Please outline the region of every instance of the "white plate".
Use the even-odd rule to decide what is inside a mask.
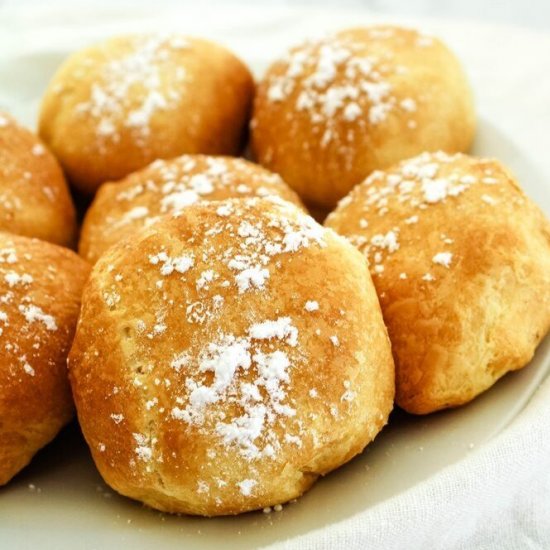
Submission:
[[[253,513],[234,518],[204,519],[161,515],[115,494],[103,484],[74,425],[57,440],[39,454],[30,466],[0,492],[0,548],[84,549],[147,548],[203,548],[207,547],[250,548],[282,540],[335,523],[403,491],[463,457],[504,428],[527,403],[537,386],[550,370],[550,338],[546,338],[529,367],[505,377],[489,391],[466,407],[425,417],[411,417],[395,410],[389,425],[363,455],[321,481],[299,501],[286,506],[282,512],[269,514]],[[94,8],[78,15],[68,7],[63,12],[37,6],[30,12],[14,7],[0,12],[0,103],[29,124],[33,121],[41,92],[55,67],[72,50],[111,33],[149,29],[174,30],[211,37],[232,47],[260,74],[267,63],[293,42],[329,29],[371,23],[375,19],[366,13],[240,8],[210,10],[158,11],[154,15],[140,7],[108,6],[99,2]],[[412,21],[414,25],[442,36],[463,59],[476,91],[481,119],[474,154],[498,157],[511,167],[529,194],[548,212],[550,171],[547,130],[550,125],[550,78],[540,70],[537,59],[550,59],[550,39],[542,35],[514,29],[430,21]]]

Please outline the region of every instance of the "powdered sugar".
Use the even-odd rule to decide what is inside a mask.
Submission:
[[[255,324],[250,327],[249,332],[251,338],[259,340],[266,339],[274,339],[285,340],[290,346],[297,346],[297,329],[292,324],[290,317],[280,317],[276,320],[272,321],[270,320]]]
[[[424,195],[424,199],[429,203],[435,203],[440,201],[446,198],[448,194],[449,186],[449,182],[444,179],[430,180],[432,179],[426,179],[422,184],[422,190]]]
[[[132,433],[133,437],[137,445],[134,450],[138,458],[139,459],[144,462],[149,462],[152,458],[153,454],[153,450],[150,444],[149,439],[146,435],[138,433]]]
[[[373,27],[365,30],[362,38],[344,32],[314,41],[309,41],[290,51],[282,61],[283,71],[268,73],[266,80],[266,97],[270,103],[292,102],[297,112],[307,112],[312,124],[321,129],[313,131],[322,135],[321,145],[325,147],[341,135],[336,130],[339,119],[348,122],[359,121],[359,133],[365,130],[367,121],[372,126],[383,124],[391,112],[397,108],[407,114],[416,112],[421,98],[406,97],[398,102],[393,89],[393,77],[402,73],[405,69],[396,62],[392,43],[388,42],[387,29]],[[348,140],[354,137],[357,129],[351,127],[347,132]],[[384,42],[381,54],[380,42]]]
[[[0,303],[3,307],[0,311],[0,333],[6,366],[5,375],[19,377],[21,373],[34,378],[41,369],[49,369],[57,359],[47,352],[42,355],[42,346],[50,344],[48,333],[52,333],[59,330],[56,318],[51,312],[53,298],[48,292],[48,286],[45,282],[57,276],[57,268],[51,264],[43,265],[43,273],[39,280],[27,271],[35,272],[35,258],[30,247],[23,253],[19,253],[19,245],[17,241],[8,240],[6,235],[4,247],[0,249],[0,280],[4,286],[0,292]]]
[[[19,358],[19,360],[23,367],[24,372],[30,376],[35,376],[35,371],[33,368],[27,361],[26,355],[23,355],[23,356]]]
[[[40,307],[31,304],[27,305],[21,304],[18,308],[20,312],[24,315],[26,321],[30,323],[39,322],[43,323],[45,327],[48,331],[56,331],[58,327],[57,326],[55,318],[51,315],[45,313]]]
[[[294,410],[285,404],[286,395],[285,386],[290,382],[289,371],[292,366],[286,352],[280,349],[267,353],[263,352],[253,340],[275,338],[287,342],[289,336],[293,342],[297,337],[297,332],[288,319],[274,326],[270,321],[251,326],[248,332],[250,336],[240,337],[229,334],[222,335],[218,340],[207,345],[198,355],[198,373],[213,373],[212,383],[208,384],[189,376],[185,384],[188,391],[188,402],[185,407],[175,406],[171,412],[173,418],[190,424],[201,425],[205,422],[205,411],[207,407],[221,400],[225,402],[234,400],[244,407],[244,413],[228,422],[221,420],[216,423],[216,431],[227,446],[235,446],[246,459],[253,459],[272,455],[276,441],[271,439],[267,426],[273,423],[277,415],[293,416]],[[256,374],[252,381],[248,381],[254,367]],[[184,364],[188,369],[190,360],[187,356]],[[265,392],[265,398],[259,393],[262,387]],[[210,414],[215,414],[215,408]],[[260,439],[264,440],[262,445]]]
[[[178,49],[188,47],[181,37],[161,36],[135,36],[130,41],[130,52],[121,57],[112,57],[99,71],[100,76],[91,86],[89,99],[77,105],[75,109],[77,114],[86,113],[96,121],[95,131],[100,144],[105,140],[120,141],[120,133],[124,128],[128,129],[136,144],[143,146],[150,133],[150,122],[156,112],[166,110],[175,105],[181,96],[181,87],[187,78],[183,66],[174,74],[175,82],[168,90],[163,86],[161,68],[164,62]],[[131,92],[133,98],[132,109],[128,111],[128,97]],[[99,147],[100,154],[104,151],[104,147]]]
[[[416,111],[417,105],[415,100],[411,98],[404,98],[400,103],[400,105],[405,111],[412,112]]]
[[[440,252],[433,256],[432,261],[433,263],[444,266],[444,267],[448,268],[450,267],[453,256],[454,255],[450,252]]]
[[[13,264],[17,262],[18,259],[14,248],[9,247],[7,248],[0,249],[0,264],[5,263],[9,264]]]
[[[144,169],[129,176],[115,185],[103,187],[101,198],[97,205],[92,207],[92,212],[96,208],[101,211],[106,223],[91,227],[95,231],[101,230],[109,243],[113,238],[112,234],[122,237],[131,231],[154,224],[165,215],[179,216],[190,206],[202,200],[220,200],[228,197],[273,196],[286,196],[289,192],[280,177],[242,159],[201,155],[185,155],[171,160],[157,160]],[[220,204],[217,212],[220,217],[230,216],[230,203]]]
[[[175,271],[182,274],[192,268],[194,264],[194,258],[188,255],[184,255],[175,257],[169,257],[165,251],[162,251],[157,254],[149,257],[150,263],[154,265],[161,264],[160,271],[161,275],[166,276],[170,275]]]
[[[191,359],[189,355],[185,352],[184,352],[175,356],[170,365],[173,369],[179,372],[179,370],[183,367],[188,365]]]
[[[19,284],[27,285],[33,282],[33,277],[26,273],[20,274],[14,271],[8,271],[4,276],[5,283],[8,283],[9,287],[13,287]]]
[[[124,225],[136,220],[146,217],[149,213],[148,208],[143,206],[138,206],[133,208],[123,215],[117,223],[112,225]]]
[[[116,424],[120,424],[124,418],[125,417],[121,414],[117,414],[113,413],[110,416],[110,417],[113,421]]]
[[[31,150],[32,154],[36,156],[41,156],[45,154],[46,150],[44,146],[40,143],[35,143],[37,144],[34,144]]]
[[[317,301],[313,301],[309,300],[305,303],[304,309],[309,312],[319,311],[319,305]]]
[[[392,253],[399,249],[399,244],[397,238],[397,233],[394,231],[390,231],[385,234],[380,234],[374,235],[371,239],[371,244],[375,247],[385,249],[390,253]]]
[[[338,219],[342,211],[359,199],[361,203],[361,216],[370,217],[370,223],[366,225],[359,222],[353,232],[347,236],[352,243],[363,251],[368,258],[371,266],[371,272],[378,277],[385,277],[385,262],[388,256],[401,249],[400,242],[402,231],[406,236],[422,235],[422,230],[415,227],[422,224],[423,212],[438,205],[453,200],[474,188],[478,190],[474,197],[479,201],[479,208],[491,207],[498,203],[498,199],[479,192],[485,178],[490,177],[495,194],[502,179],[497,178],[491,169],[479,170],[493,161],[468,157],[464,155],[451,155],[441,152],[424,153],[416,157],[402,162],[396,167],[385,172],[379,171],[374,172],[345,199],[341,201],[335,213],[330,215],[327,220],[330,227],[332,219]],[[419,212],[400,219],[396,215],[392,220],[397,224],[387,233],[372,234],[378,218],[382,218],[394,208],[401,215],[415,210]],[[431,263],[451,269],[453,265],[453,251],[440,251],[436,249],[430,253]],[[453,245],[456,239],[442,234],[440,239],[447,245]],[[432,281],[436,278],[428,272],[421,277],[424,281]],[[404,273],[400,278],[404,280],[409,276]]]
[[[265,288],[265,283],[269,276],[269,270],[265,268],[261,268],[260,266],[255,266],[243,269],[235,278],[239,292],[242,293],[252,288],[261,289]]]
[[[257,481],[256,481],[252,479],[245,479],[237,484],[239,488],[241,493],[245,496],[251,496],[253,488],[257,485]]]

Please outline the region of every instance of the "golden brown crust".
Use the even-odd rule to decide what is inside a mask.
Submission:
[[[123,238],[134,234],[139,230],[156,222],[161,216],[178,214],[188,206],[202,200],[221,200],[229,198],[236,198],[276,196],[301,206],[299,198],[283,181],[280,177],[257,165],[240,158],[197,155],[185,155],[168,161],[156,161],[143,170],[133,173],[121,181],[102,184],[84,220],[79,245],[79,254],[93,264],[107,248]]]
[[[550,327],[550,226],[541,211],[524,194],[512,176],[498,161],[458,155],[451,156],[436,152],[405,161],[384,172],[376,172],[344,198],[325,224],[350,239],[368,258],[390,336],[396,367],[396,402],[407,411],[421,414],[466,403],[485,390],[507,372],[525,366]]]
[[[92,194],[103,182],[119,179],[159,158],[170,158],[185,153],[233,154],[240,150],[254,88],[252,76],[245,65],[231,53],[219,45],[200,39],[177,36],[134,35],[117,37],[78,52],[69,57],[55,75],[44,95],[40,117],[40,135],[56,154],[72,183],[85,193]]]
[[[74,206],[60,166],[55,158],[35,135],[21,126],[10,116],[0,111],[0,230],[31,237],[35,237],[64,246],[71,246],[75,244],[77,230]]]
[[[81,426],[100,473],[115,490],[163,511],[207,515],[234,514],[287,501],[305,492],[316,479],[358,454],[386,423],[393,402],[394,376],[390,347],[374,288],[364,259],[347,241],[324,229],[290,203],[273,199],[243,199],[197,204],[185,209],[179,217],[166,218],[133,238],[114,245],[97,262],[84,292],[82,312],[69,360],[70,377]]]
[[[470,145],[475,131],[475,118],[472,95],[467,80],[457,59],[439,40],[424,36],[413,30],[396,27],[384,26],[345,30],[318,41],[311,41],[291,49],[288,55],[272,65],[258,86],[251,125],[253,151],[259,162],[282,176],[299,194],[306,203],[332,208],[339,199],[371,172],[422,152],[442,149],[449,152],[466,151]]]
[[[35,239],[0,233],[0,485],[5,484],[30,461],[35,452],[49,442],[72,417],[73,409],[66,369],[66,359],[73,335],[79,310],[81,292],[90,267],[74,253],[67,249]]]

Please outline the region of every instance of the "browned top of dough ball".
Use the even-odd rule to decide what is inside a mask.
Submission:
[[[89,270],[89,265],[71,251],[36,239],[0,233],[0,472],[0,484],[5,482],[30,460],[35,451],[50,440],[72,415],[72,402],[66,374],[66,357],[71,344],[79,310],[81,291]]]
[[[283,181],[280,177],[259,166],[240,158],[197,155],[185,155],[168,161],[156,161],[146,168],[127,177],[123,180],[102,185],[85,217],[78,251],[84,258],[93,263],[111,245],[158,221],[164,215],[180,215],[183,209],[196,202],[236,198],[277,196],[301,206],[299,198]]]
[[[159,158],[171,158],[184,153],[235,154],[240,150],[254,88],[252,76],[246,66],[228,50],[217,44],[201,39],[176,35],[130,35],[115,37],[75,53],[66,60],[51,81],[43,99],[40,117],[40,135],[57,155],[72,183],[84,192],[91,194],[104,182],[119,179]]]
[[[167,218],[109,249],[96,264],[83,296],[83,308],[70,358],[70,372],[81,425],[101,474],[119,491],[163,510],[210,515],[236,513],[285,501],[302,494],[320,474],[328,472],[358,453],[383,426],[393,403],[393,365],[387,336],[364,258],[342,238],[325,229],[289,202],[254,198],[197,204],[184,209],[179,217]]]
[[[340,202],[337,209],[327,218],[326,225],[345,236],[363,252],[368,259],[392,342],[397,369],[397,402],[409,411],[423,413],[464,403],[489,387],[506,372],[526,365],[550,326],[550,224],[538,207],[526,197],[511,174],[497,160],[436,153],[422,155],[403,162],[386,171],[375,172]]]
[[[426,150],[465,151],[472,141],[475,125],[472,96],[464,73],[457,59],[440,40],[422,34],[416,30],[390,26],[374,26],[344,30],[294,47],[282,58],[271,65],[258,87],[251,126],[253,150],[260,163],[280,174],[305,200],[319,206],[331,207],[355,185],[364,179],[372,170],[382,168]]]
[[[0,230],[37,238],[66,246],[74,245],[76,237],[76,224],[74,207],[61,169],[56,159],[33,133],[19,125],[13,118],[5,113],[0,112]]]

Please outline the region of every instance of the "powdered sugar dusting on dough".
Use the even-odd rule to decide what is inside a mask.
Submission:
[[[127,129],[137,145],[144,146],[151,130],[150,125],[152,117],[156,112],[171,109],[181,98],[182,89],[186,82],[186,73],[183,67],[173,73],[175,81],[167,88],[163,79],[162,66],[176,51],[190,47],[188,43],[179,36],[161,35],[136,35],[129,40],[129,47],[124,55],[108,60],[90,90],[90,97],[76,106],[76,113],[90,115],[95,122],[95,132],[98,140],[100,154],[106,149],[100,145],[107,141],[117,142],[121,139],[120,132],[123,128]],[[131,92],[133,98],[131,105],[128,98]],[[74,76],[78,79],[79,73],[75,71]]]
[[[56,333],[59,329],[56,317],[49,311],[49,304],[54,300],[54,296],[48,296],[44,299],[37,298],[44,290],[37,280],[27,270],[34,260],[33,254],[28,251],[20,253],[17,242],[4,239],[4,245],[0,250],[0,344],[3,348],[5,367],[5,377],[19,379],[21,375],[33,377],[37,374],[36,365],[44,362],[41,352],[42,345],[50,333]],[[43,275],[44,280],[53,279],[57,276],[57,268],[48,264]],[[22,339],[26,344],[23,350]]]
[[[272,283],[277,279],[281,264],[309,249],[320,250],[326,247],[327,230],[297,208],[281,200],[251,198],[207,204],[180,214],[191,218],[182,221],[182,228],[189,222],[201,229],[179,234],[177,240],[166,240],[162,247],[151,245],[132,273],[121,266],[98,262],[104,276],[103,291],[119,297],[109,307],[115,309],[125,307],[133,277],[141,284],[150,279],[150,285],[143,292],[150,295],[133,332],[140,365],[133,381],[134,391],[143,392],[142,408],[148,419],[157,416],[182,431],[191,430],[212,440],[210,453],[214,458],[218,452],[235,453],[252,465],[259,460],[275,460],[288,446],[300,449],[307,434],[297,416],[297,408],[290,391],[295,373],[309,359],[298,328],[304,319],[312,320],[312,312],[321,311],[319,296],[312,295],[305,303],[302,299],[293,312],[263,311],[245,306],[249,296],[260,304],[273,302]],[[133,435],[134,465],[149,472],[155,462],[165,460],[145,425]],[[171,356],[162,366],[147,359],[157,346],[170,345]],[[317,337],[332,350],[341,345],[336,323],[329,331]],[[239,330],[228,331],[224,320],[230,311],[239,311],[239,301],[243,302],[242,323],[232,322]],[[258,481],[252,476],[240,482],[239,490],[243,496],[253,497]],[[175,334],[173,328],[183,322],[189,324],[188,330]],[[333,407],[348,407],[351,399],[339,399]],[[158,374],[153,384],[146,379],[155,368]],[[159,226],[152,226],[145,235],[156,235]],[[164,329],[160,332],[153,330],[159,323]],[[114,430],[123,425],[112,422]],[[231,302],[231,309],[226,309],[226,302]]]
[[[41,308],[32,304],[27,305],[20,305],[18,309],[23,314],[25,318],[28,323],[40,322],[43,323],[47,330],[52,331],[56,331],[58,328],[54,317],[50,315],[45,313]]]
[[[290,102],[298,113],[306,113],[313,126],[313,132],[324,148],[336,142],[344,151],[354,139],[369,128],[384,124],[394,111],[412,117],[425,97],[420,94],[416,97],[397,97],[392,81],[406,70],[396,59],[393,42],[400,43],[410,39],[388,27],[364,28],[364,41],[345,32],[306,42],[290,51],[277,66],[281,69],[269,72],[265,83],[267,101],[275,105],[282,102]],[[417,126],[413,118],[407,118],[407,127],[412,130]],[[354,126],[347,127],[345,132],[341,132],[342,122],[355,122]],[[420,47],[413,41],[408,43],[410,48]],[[419,36],[413,32],[412,38]]]
[[[434,263],[448,268],[450,267],[453,255],[451,252],[440,252],[433,256],[432,261]]]
[[[157,160],[144,169],[134,173],[114,185],[105,186],[102,190],[96,206],[92,206],[92,212],[101,211],[105,222],[91,226],[89,230],[93,241],[109,243],[144,227],[148,227],[156,223],[165,215],[181,215],[186,208],[201,201],[221,200],[229,198],[236,198],[280,196],[291,199],[292,194],[279,176],[268,171],[243,159],[202,155],[184,155],[177,158],[168,160]],[[224,203],[219,206],[217,214],[221,217],[229,215],[230,204]]]
[[[357,227],[348,231],[347,238],[367,256],[372,274],[377,277],[385,277],[385,263],[392,255],[401,250],[406,254],[408,243],[423,231],[422,227],[424,212],[455,199],[473,189],[481,190],[480,186],[490,186],[492,194],[478,193],[480,209],[493,208],[499,202],[495,197],[504,179],[496,177],[493,169],[486,167],[494,161],[468,157],[460,154],[452,155],[440,152],[422,154],[416,157],[402,162],[392,169],[374,172],[339,203],[338,209],[327,218],[328,226],[342,216],[347,208],[359,208]],[[435,271],[435,265],[452,269],[457,259],[451,247],[457,239],[441,234],[441,242],[451,246],[450,250],[433,250],[428,257],[431,265],[424,265],[425,271],[419,276],[422,281],[431,282],[444,275]],[[387,226],[385,216],[395,208],[402,212],[405,206],[407,215],[401,219],[391,216],[392,229],[385,233],[373,234],[373,228],[378,225]],[[398,278],[403,281],[410,280],[410,274],[402,273]],[[402,234],[407,235],[405,245],[401,246]],[[368,224],[360,223],[363,219],[369,220]],[[434,275],[428,270],[434,266]],[[452,231],[461,228],[448,228]]]

